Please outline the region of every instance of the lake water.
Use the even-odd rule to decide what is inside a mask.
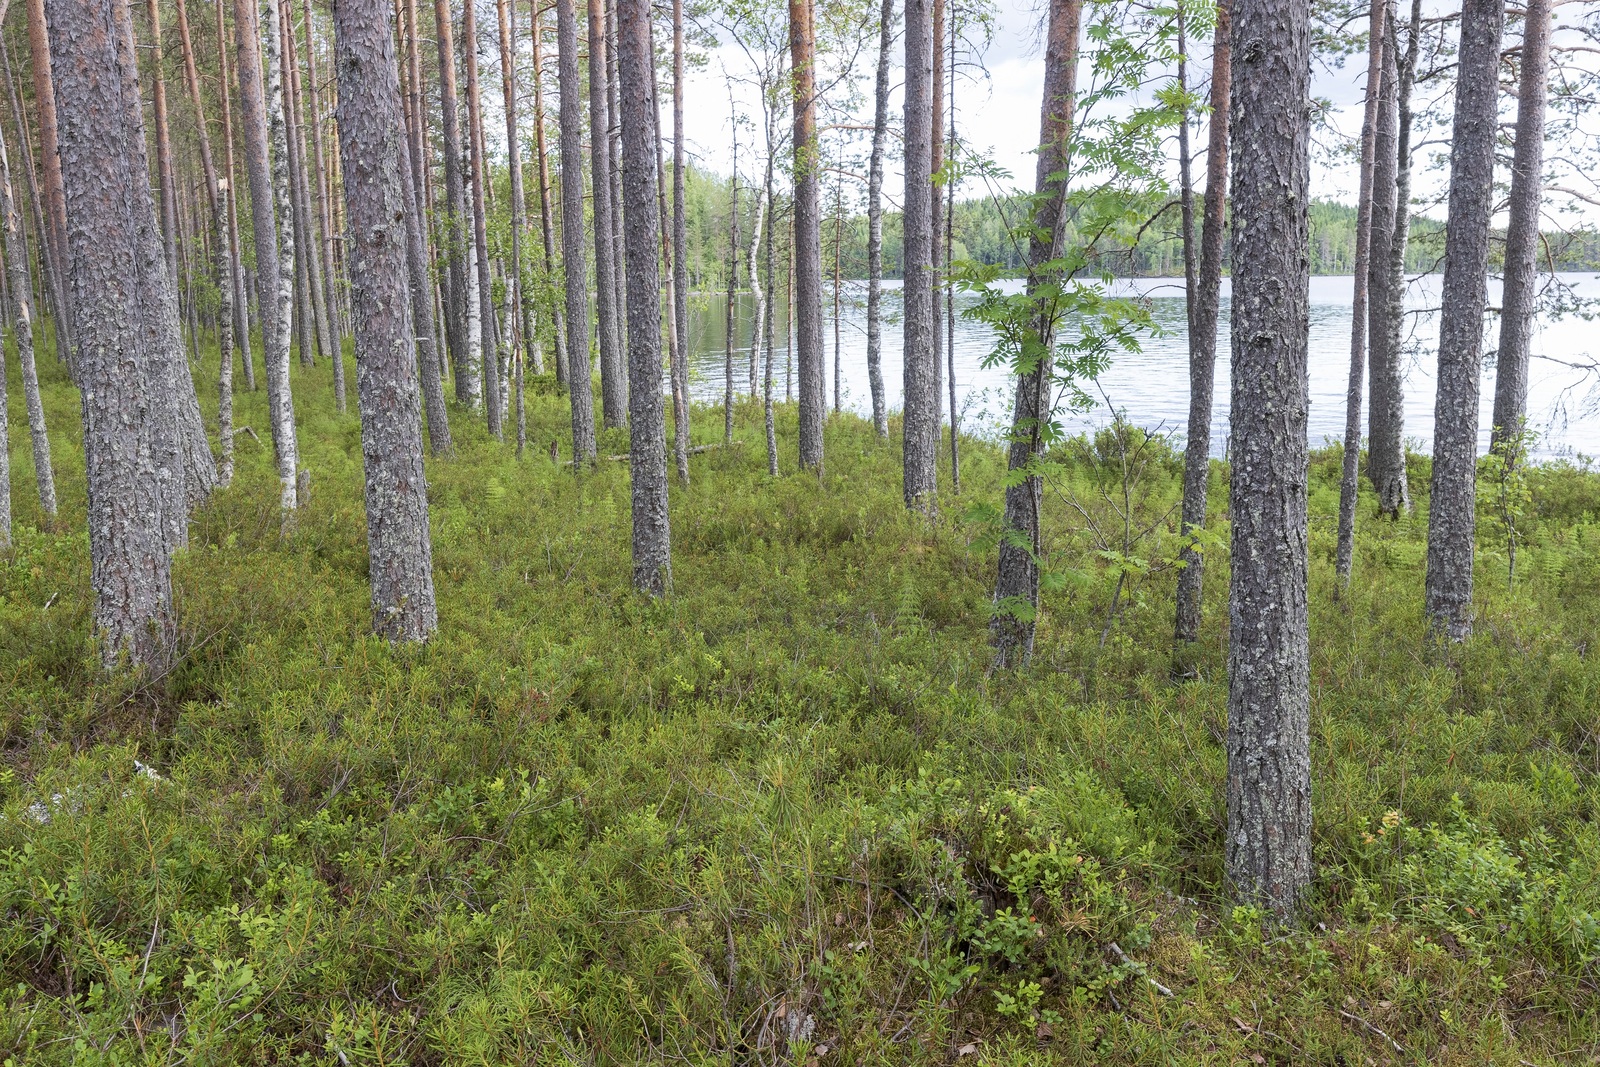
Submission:
[[[1075,428],[1091,429],[1109,422],[1113,405],[1141,427],[1183,432],[1188,404],[1188,335],[1182,279],[1140,279],[1121,283],[1125,292],[1147,298],[1160,333],[1146,339],[1139,353],[1119,356],[1089,393],[1104,396],[1095,409],[1070,421]],[[1529,421],[1541,436],[1537,451],[1544,455],[1600,454],[1600,421],[1594,418],[1600,380],[1541,356],[1578,363],[1600,354],[1600,323],[1570,314],[1542,317],[1535,329],[1530,377]],[[1309,434],[1313,447],[1342,437],[1348,380],[1353,278],[1313,277],[1310,285]],[[1013,386],[1005,370],[981,365],[992,346],[988,328],[965,319],[959,311],[974,298],[957,296],[955,371],[962,432],[997,436],[1008,417]],[[1415,278],[1408,290],[1408,353],[1405,393],[1405,434],[1422,451],[1430,447],[1433,428],[1439,275]],[[691,392],[697,400],[716,404],[722,399],[726,296],[697,294],[691,303]],[[843,284],[839,327],[843,406],[865,414],[871,407],[866,360],[866,282]],[[890,411],[901,407],[902,361],[899,282],[887,281],[884,288],[883,370]],[[1223,280],[1213,437],[1218,453],[1225,446],[1229,411],[1229,282]],[[735,389],[747,391],[752,305],[749,293],[737,301]],[[775,397],[783,399],[787,354],[781,293],[776,332]],[[1490,359],[1483,370],[1480,444],[1488,448],[1494,375]],[[824,297],[828,400],[833,403],[834,326],[831,290]],[[1600,297],[1600,274],[1562,274],[1558,279],[1581,297]],[[1492,355],[1497,321],[1491,314],[1484,344]],[[1499,282],[1490,281],[1490,305],[1499,306]]]

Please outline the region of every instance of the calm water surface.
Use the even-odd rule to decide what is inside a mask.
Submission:
[[[1089,393],[1102,397],[1096,408],[1070,421],[1084,430],[1106,424],[1114,406],[1141,427],[1183,431],[1188,411],[1188,333],[1181,279],[1141,279],[1122,283],[1126,292],[1147,298],[1161,332],[1146,339],[1139,354],[1120,355]],[[1600,352],[1600,324],[1572,315],[1539,321],[1533,341],[1534,359],[1530,374],[1530,420],[1541,435],[1540,453],[1600,455],[1600,420],[1593,418],[1596,382],[1584,372],[1539,357],[1580,362]],[[1310,440],[1314,446],[1342,436],[1348,379],[1353,278],[1313,277],[1310,290]],[[989,330],[959,314],[973,299],[958,296],[955,343],[957,401],[963,432],[996,435],[1008,416],[1012,386],[1005,370],[981,365],[993,346]],[[1410,287],[1404,433],[1424,450],[1430,447],[1433,427],[1439,276],[1416,278]],[[691,304],[691,388],[696,400],[718,403],[723,395],[726,297],[697,293]],[[865,414],[871,407],[866,361],[866,282],[846,282],[841,288],[838,334],[843,406]],[[899,282],[884,283],[883,369],[890,411],[901,407],[902,362]],[[1214,439],[1219,454],[1225,445],[1229,410],[1229,289],[1225,279],[1219,325]],[[749,293],[737,301],[734,354],[736,390],[747,390],[753,313]],[[775,395],[782,399],[789,362],[781,293],[776,326]],[[1479,444],[1487,448],[1495,372],[1487,359],[1482,384]],[[830,291],[824,297],[828,397],[833,402],[835,334]],[[1600,297],[1600,274],[1563,274],[1560,279],[1582,296]],[[1492,353],[1496,323],[1492,315],[1484,344]],[[1499,283],[1490,281],[1490,304],[1499,306]]]

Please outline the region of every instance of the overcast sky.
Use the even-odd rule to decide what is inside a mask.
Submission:
[[[981,55],[964,58],[964,75],[956,84],[959,136],[970,146],[1012,173],[1017,184],[1031,186],[1044,68],[1042,53],[1043,5],[1030,0],[998,0],[993,37]],[[729,171],[729,90],[723,71],[738,75],[749,68],[745,54],[723,31],[723,45],[709,53],[709,62],[690,79],[686,93],[686,132],[690,149],[706,167],[724,174]],[[1362,53],[1340,68],[1314,67],[1312,92],[1333,106],[1327,122],[1351,141],[1360,131],[1366,60]],[[1358,171],[1348,153],[1338,158],[1329,151],[1340,138],[1320,131],[1312,175],[1312,196],[1355,203]],[[1421,157],[1414,171],[1414,195],[1425,201],[1440,195],[1447,180],[1447,168],[1431,168]],[[876,48],[875,37],[858,59],[864,104],[856,121],[869,121]],[[901,44],[897,39],[893,53],[891,123],[898,126],[901,116]],[[896,150],[886,159],[886,195],[898,202],[901,185]],[[747,85],[735,87],[741,109],[752,118],[759,114],[758,95]],[[1209,72],[1209,42],[1193,48],[1192,80]],[[748,179],[757,173],[748,144],[741,149],[741,171]],[[984,189],[972,183],[957,192],[962,197],[981,195]],[[1507,31],[1507,45],[1514,44],[1521,31]],[[1592,223],[1600,213],[1588,209],[1583,213]],[[1428,8],[1443,7],[1442,0],[1428,0]],[[1203,130],[1196,145],[1203,148]],[[1427,213],[1443,215],[1437,207]]]

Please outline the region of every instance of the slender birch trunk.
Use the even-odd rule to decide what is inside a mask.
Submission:
[[[880,12],[879,51],[875,88],[875,115],[872,133],[868,183],[868,228],[867,361],[872,404],[873,425],[878,436],[886,440],[888,436],[887,405],[881,358],[882,306],[882,274],[883,217],[882,194],[885,143],[888,130],[889,81],[894,19],[894,0],[882,0]]]

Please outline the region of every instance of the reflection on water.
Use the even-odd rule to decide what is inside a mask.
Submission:
[[[1149,298],[1158,333],[1146,339],[1139,353],[1119,356],[1090,393],[1102,398],[1096,409],[1070,420],[1079,429],[1105,424],[1114,405],[1140,426],[1183,431],[1188,409],[1187,327],[1181,279],[1142,279],[1125,283],[1128,292]],[[1586,405],[1593,383],[1583,371],[1537,358],[1540,354],[1573,363],[1600,353],[1595,324],[1574,315],[1539,322],[1534,335],[1529,404],[1530,420],[1542,436],[1540,452],[1600,454],[1600,430]],[[1310,336],[1310,440],[1314,446],[1342,436],[1349,363],[1353,278],[1319,276],[1311,281]],[[1008,415],[1012,385],[1004,368],[982,366],[991,348],[990,331],[959,314],[974,298],[957,296],[955,369],[963,432],[995,435]],[[1437,336],[1438,275],[1414,280],[1408,297],[1411,351],[1406,379],[1405,434],[1425,450],[1431,441],[1434,403],[1434,346]],[[719,294],[695,294],[690,307],[691,388],[696,401],[720,403],[724,387],[726,297]],[[863,413],[871,411],[866,361],[866,282],[844,283],[837,335],[844,407]],[[900,284],[890,280],[883,289],[883,370],[891,412],[900,408],[902,369]],[[1225,446],[1229,399],[1229,293],[1225,280],[1219,326],[1214,441],[1219,454]],[[734,377],[736,391],[748,392],[753,303],[748,293],[736,301]],[[1493,391],[1492,357],[1496,322],[1490,315],[1480,417],[1480,444],[1487,448]],[[775,397],[783,399],[790,351],[785,339],[784,299],[779,293],[775,334]],[[832,406],[835,335],[831,291],[824,296],[827,385]],[[1600,274],[1561,275],[1582,296],[1600,296]],[[1490,306],[1499,306],[1499,283],[1491,281]]]

